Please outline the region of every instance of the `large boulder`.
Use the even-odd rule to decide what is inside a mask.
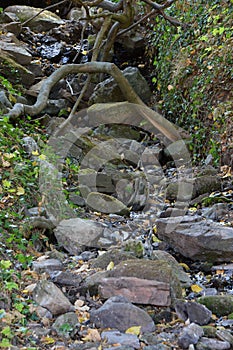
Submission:
[[[47,31],[53,28],[55,28],[62,24],[64,24],[64,22],[60,17],[53,13],[47,10],[45,10],[37,16],[37,14],[43,9],[39,8],[36,8],[28,6],[16,5],[12,6],[10,6],[5,9],[5,12],[8,12],[16,14],[19,19],[21,23],[25,22],[30,19],[30,20],[27,24],[27,26],[29,26],[31,30],[38,32],[43,31]]]
[[[185,216],[181,217],[161,218],[157,220],[157,234],[159,238],[169,243],[172,248],[184,256],[192,259],[193,260],[201,260],[213,262],[223,262],[232,261],[233,257],[233,228],[225,226],[219,223],[216,223],[210,220],[203,220],[198,216]]]

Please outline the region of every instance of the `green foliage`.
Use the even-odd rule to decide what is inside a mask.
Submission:
[[[232,50],[233,40],[232,21],[233,9],[229,1],[223,2],[219,0],[211,1],[204,1],[200,0],[192,3],[183,0],[175,2],[167,11],[168,14],[188,25],[184,28],[171,26],[166,20],[157,17],[152,40],[153,45],[156,49],[155,59],[154,57],[155,74],[153,81],[157,89],[161,107],[167,118],[188,130],[192,136],[191,149],[194,159],[198,161],[209,153],[213,155],[216,163],[219,159],[221,141],[220,136],[226,126],[226,115],[220,114],[217,119],[212,116],[217,105],[230,99],[230,93],[232,89],[232,65],[233,61]]]

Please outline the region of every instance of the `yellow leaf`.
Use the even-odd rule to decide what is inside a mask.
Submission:
[[[140,334],[141,330],[141,326],[133,326],[129,328],[125,331],[125,333],[137,335],[138,336]]]
[[[9,101],[15,104],[17,101],[16,97],[11,94],[9,94]]]
[[[195,284],[191,286],[191,290],[196,293],[198,293],[202,291],[203,289],[203,288],[196,284]]]
[[[114,267],[114,262],[112,261],[108,264],[107,269],[107,271],[109,271],[113,269]]]
[[[162,241],[160,240],[159,240],[157,236],[153,234],[152,237],[153,244],[154,243],[158,243]]]
[[[25,192],[24,188],[19,186],[18,188],[17,186],[17,190],[16,195],[21,196],[19,195],[24,195],[25,193]]]
[[[179,265],[183,267],[186,271],[189,271],[190,269],[188,265],[184,263],[179,263]]]
[[[84,50],[82,52],[83,55],[87,55],[88,53],[88,51]]]
[[[40,151],[36,150],[31,152],[33,154],[31,155],[38,156],[39,154],[39,152]]]
[[[51,337],[46,336],[41,338],[42,343],[47,344],[52,344],[56,341]]]
[[[155,235],[157,232],[157,227],[156,224],[153,228],[153,231]]]

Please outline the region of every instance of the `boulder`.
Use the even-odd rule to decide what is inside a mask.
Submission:
[[[10,57],[8,53],[4,51],[0,48],[0,69],[4,70],[4,75],[10,82],[15,83],[16,81],[20,84],[22,84],[27,87],[31,85],[34,81],[35,77],[33,73],[28,70],[27,68],[16,62]],[[16,72],[16,74],[12,74],[12,70]]]
[[[95,87],[94,91],[89,100],[89,104],[103,103],[116,102],[124,101],[125,99],[120,89],[117,84],[113,78],[109,78],[101,82]],[[128,67],[122,72],[141,99],[145,102],[148,102],[151,96],[151,92],[149,86],[144,78],[136,67]]]
[[[94,323],[97,328],[114,328],[124,333],[128,328],[135,326],[141,326],[141,333],[152,332],[156,329],[153,321],[149,315],[143,310],[129,302],[125,297],[121,296],[116,296],[107,300],[98,310],[94,310],[90,312],[90,322]]]
[[[41,306],[47,309],[54,315],[59,315],[67,312],[74,311],[74,307],[58,287],[53,283],[46,280],[42,280],[37,283],[37,284],[34,290],[33,291],[33,300]]]
[[[119,231],[113,231],[109,229],[106,225],[90,220],[86,220],[78,218],[73,218],[71,219],[62,220],[58,225],[54,231],[57,240],[59,244],[65,248],[70,254],[77,255],[83,251],[84,251],[86,247],[91,248],[108,248],[113,245],[123,242],[123,238]]]
[[[37,32],[46,31],[59,26],[59,25],[64,24],[64,22],[60,17],[53,13],[47,10],[42,10],[44,11],[37,16],[36,15],[43,9],[39,8],[36,8],[28,6],[18,5],[13,5],[15,6],[10,6],[5,9],[5,12],[8,12],[16,14],[19,19],[22,23],[30,19],[30,20],[27,24],[28,27],[32,30]]]
[[[210,220],[202,220],[201,217],[195,216],[182,216],[184,217],[161,218],[157,220],[157,234],[160,239],[165,241],[176,251],[184,256],[192,259],[193,260],[199,260],[211,262],[225,262],[232,261],[233,257],[233,228],[225,226],[219,223],[216,223]]]

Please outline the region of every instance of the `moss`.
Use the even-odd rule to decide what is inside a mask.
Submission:
[[[204,305],[216,315],[219,317],[227,315],[231,313],[233,313],[233,296],[227,295],[217,295],[215,296],[204,296],[199,298],[198,301],[199,303]]]

